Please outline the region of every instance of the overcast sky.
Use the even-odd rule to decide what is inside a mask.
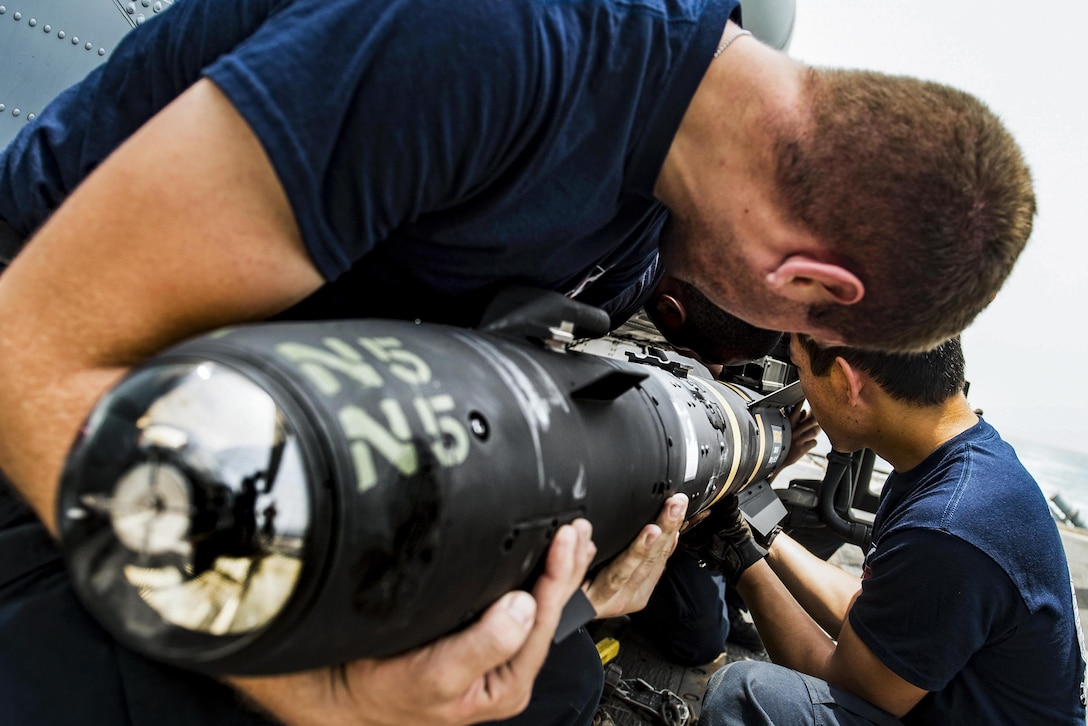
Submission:
[[[797,0],[797,16],[790,54],[813,65],[872,69],[940,81],[975,94],[1003,119],[1023,148],[1034,177],[1039,210],[1032,238],[998,297],[963,335],[971,400],[1006,437],[1051,443],[1088,453],[1088,386],[1083,378],[1088,367],[1088,344],[1080,322],[1088,303],[1088,280],[1085,275],[1085,214],[1088,209],[1088,92],[1088,41],[1088,8],[1085,4],[1047,0],[1030,3],[989,0]]]

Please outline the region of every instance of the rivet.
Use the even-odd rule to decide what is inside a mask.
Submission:
[[[73,36],[71,41],[73,45],[77,45],[79,43],[79,39],[78,36]]]
[[[90,51],[93,48],[92,43],[88,42],[84,46],[86,50]]]
[[[0,6],[0,15],[5,14],[6,12],[6,7],[1,5]]]
[[[142,13],[136,16],[136,23],[137,25],[141,25],[145,20],[145,16]]]
[[[163,7],[162,2],[156,2],[153,7],[154,12],[157,13],[161,11]]]
[[[13,14],[13,18],[16,22],[17,21],[21,20],[22,14],[18,11]]]
[[[126,5],[126,12],[129,14],[135,14],[136,10],[136,6],[134,2],[131,2]]]
[[[150,0],[141,0],[141,3],[143,7],[149,7],[151,3]]]
[[[0,112],[3,112],[5,109],[5,104],[0,103]]]
[[[31,18],[28,22],[28,23],[30,27],[34,27],[37,25],[37,21],[35,18]]]
[[[34,119],[36,115],[37,114],[31,113],[27,115],[27,121],[30,121]]]
[[[46,24],[43,28],[43,32],[47,33],[51,32],[52,29],[50,25]]]
[[[65,31],[61,30],[63,31],[58,31],[57,36],[59,39],[63,39],[67,36],[66,35]]]
[[[13,109],[12,114],[15,117],[19,117],[17,116],[21,115],[21,110],[17,108]]]
[[[104,48],[99,48],[98,50],[98,54],[99,56],[103,56],[107,53],[106,52]]]

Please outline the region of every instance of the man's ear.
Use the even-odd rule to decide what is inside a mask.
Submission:
[[[821,262],[803,255],[793,255],[780,264],[777,268],[766,276],[766,282],[778,295],[799,303],[814,304],[831,302],[844,305],[851,305],[861,300],[864,295],[864,285],[854,273],[838,265]]]
[[[867,379],[863,373],[856,369],[847,361],[839,355],[834,361],[831,368],[832,384],[836,393],[840,396],[842,401],[852,407],[856,407],[860,401]]]
[[[659,318],[659,321],[671,331],[679,330],[682,326],[686,319],[686,309],[682,302],[671,294],[664,293],[657,296],[653,303],[655,312]]]

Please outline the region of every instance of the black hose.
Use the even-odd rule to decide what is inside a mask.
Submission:
[[[832,450],[827,456],[827,466],[824,479],[817,498],[820,518],[827,527],[851,543],[863,547],[868,545],[870,530],[867,525],[847,519],[840,514],[835,507],[835,501],[844,476],[849,476],[852,455]]]

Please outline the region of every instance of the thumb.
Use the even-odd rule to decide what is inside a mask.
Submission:
[[[436,647],[442,649],[442,661],[459,663],[462,667],[458,669],[465,681],[460,686],[467,689],[475,679],[512,659],[524,645],[535,621],[536,613],[536,602],[528,592],[514,591],[506,594],[490,606],[476,623],[462,631],[437,642]]]

